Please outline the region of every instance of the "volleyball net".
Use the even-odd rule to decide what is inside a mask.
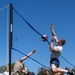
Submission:
[[[11,56],[11,63],[14,63],[15,62],[29,53],[35,49],[37,50],[35,54],[31,55],[28,59],[23,62],[24,64],[25,62],[25,65],[29,70],[34,71],[33,68],[34,68],[38,71],[39,68],[42,67],[49,68],[49,60],[48,62],[49,58],[49,51],[47,41],[45,44],[41,39],[41,34],[37,32],[39,34],[36,34],[35,30],[36,32],[36,30],[29,26],[27,22],[25,22],[21,16],[14,10],[13,11],[13,27],[12,34],[12,38],[11,42],[12,41]],[[9,64],[9,35],[10,37],[9,32],[9,18],[10,20],[9,16],[10,18],[9,12],[10,14],[9,10],[9,6],[5,6],[7,7],[1,9],[0,13],[1,17],[0,18],[1,22],[0,23],[1,27],[0,31],[1,39],[2,39],[0,43],[2,46],[0,46],[1,51],[0,55],[1,55],[0,59],[4,59],[2,60],[2,64],[0,65],[5,65]]]
[[[37,49],[36,53],[31,56],[26,60],[24,61],[26,65],[26,67],[27,65],[29,70],[30,68],[31,67],[37,69],[41,68],[39,67],[44,67],[48,69],[49,69],[49,57],[50,59],[49,54],[50,54],[49,51],[49,44],[48,46],[47,42],[43,42],[41,38],[42,35],[38,32],[37,31],[37,30],[32,27],[19,13],[13,8],[13,33],[12,48],[12,63],[14,60],[14,62],[22,57],[35,49]],[[34,67],[33,65],[34,63]]]

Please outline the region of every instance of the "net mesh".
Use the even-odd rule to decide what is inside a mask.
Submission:
[[[35,49],[37,49],[36,53],[31,56],[31,58],[29,58],[23,62],[28,66],[28,68],[29,70],[34,71],[33,69],[34,67],[37,71],[38,69],[38,68],[47,66],[46,67],[46,68],[49,67],[49,53],[50,55],[49,50],[49,44],[48,46],[47,42],[44,42],[42,41],[40,36],[30,27],[28,25],[16,12],[13,12],[13,46],[12,46],[15,50],[19,50],[21,52],[15,51],[12,49],[12,62],[14,62],[24,56],[23,53],[26,55],[27,54]]]

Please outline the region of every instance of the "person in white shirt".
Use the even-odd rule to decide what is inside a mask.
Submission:
[[[2,74],[5,75],[9,75],[9,66],[6,66],[6,71]]]
[[[52,39],[50,43],[50,46],[49,47],[51,52],[50,59],[50,65],[51,71],[53,75],[63,75],[64,73],[71,74],[69,71],[61,68],[59,68],[60,62],[59,63],[59,58],[62,52],[63,48],[63,46],[66,42],[63,38],[59,40],[58,39],[56,33],[55,33],[53,28],[54,26],[54,24],[52,24],[50,28],[52,33]],[[54,42],[58,44],[55,46],[54,47]]]
[[[0,73],[0,75],[3,75],[3,73]]]

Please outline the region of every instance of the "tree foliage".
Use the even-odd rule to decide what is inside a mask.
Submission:
[[[74,72],[75,72],[75,67],[71,70]]]
[[[36,75],[45,75],[45,71],[48,71],[49,73],[49,70],[45,68],[42,67],[38,69],[38,74]]]
[[[6,67],[7,66],[0,66],[0,73],[3,73],[5,71]]]

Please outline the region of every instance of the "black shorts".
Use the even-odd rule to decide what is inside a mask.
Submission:
[[[53,64],[57,67],[59,67],[60,64],[59,59],[55,58],[53,58],[52,60],[51,58],[50,64]]]

